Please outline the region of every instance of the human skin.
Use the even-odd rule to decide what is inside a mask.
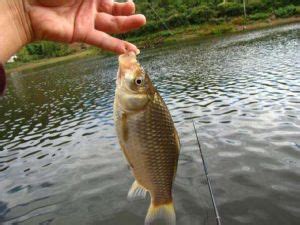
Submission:
[[[124,33],[138,28],[145,24],[146,20],[144,16],[135,14],[135,6],[133,2],[129,1],[122,3],[117,3],[112,0],[0,0],[0,62],[4,63],[23,46],[34,41],[43,40],[48,40],[67,43],[80,42],[96,46],[105,50],[120,54],[130,51],[137,53],[139,52],[136,46],[128,42],[113,37],[109,34],[115,34]]]

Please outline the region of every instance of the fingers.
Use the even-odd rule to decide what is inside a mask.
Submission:
[[[98,0],[98,11],[100,12],[104,12],[112,15],[119,16],[127,16],[131,15],[135,13],[135,5],[132,0],[128,0],[127,2],[121,3],[115,2],[111,0]]]
[[[113,0],[97,0],[98,4],[97,8],[98,12],[95,17],[95,29],[91,30],[87,35],[84,41],[88,44],[96,46],[105,50],[113,52],[118,54],[122,54],[129,51],[132,51],[139,55],[139,51],[136,46],[130,43],[113,37],[106,33],[113,33],[115,34],[127,32],[136,29],[140,27],[146,23],[146,18],[142,15],[133,15],[135,12],[135,5],[132,1],[128,0],[127,2],[123,3],[114,2]]]
[[[95,22],[95,28],[98,30],[103,31],[108,33],[112,33],[116,34],[123,33],[136,29],[142,26],[146,23],[146,18],[142,15],[121,16],[114,16],[104,13],[99,13],[96,15]]]
[[[135,3],[134,5],[133,1],[128,1],[124,3],[117,3],[117,2],[113,4],[113,5],[112,15],[119,16],[117,15],[122,15],[126,16],[127,15],[131,15],[135,13]]]
[[[84,41],[88,44],[96,46],[105,50],[120,54],[127,53],[125,52],[131,51],[136,52],[134,53],[139,54],[139,51],[136,46],[130,43],[113,37],[101,31],[95,30],[93,30],[89,32]]]

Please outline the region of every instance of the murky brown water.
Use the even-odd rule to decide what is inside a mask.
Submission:
[[[300,225],[300,25],[296,24],[272,29],[219,38],[158,49],[144,51],[140,57],[143,65],[148,70],[170,109],[181,138],[182,147],[174,193],[178,225],[215,224],[214,215],[192,126],[191,119],[195,120],[208,166],[216,199],[224,224],[231,225],[245,224],[262,225]],[[92,59],[68,64],[26,74],[10,75],[7,95],[0,102],[0,224],[44,224],[81,225],[85,224],[122,225],[142,225],[150,199],[128,203],[126,198],[127,192],[133,180],[117,144],[112,117],[112,105],[115,85],[114,81],[117,68],[116,57],[102,60]]]

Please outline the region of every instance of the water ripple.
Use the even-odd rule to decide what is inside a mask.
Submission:
[[[190,43],[145,51],[141,56],[142,63],[153,79],[169,108],[178,129],[182,146],[174,193],[178,224],[214,224],[214,216],[200,157],[192,127],[191,120],[195,120],[213,184],[216,197],[225,224],[248,224],[265,225],[298,224],[300,217],[300,169],[300,78],[299,49],[299,24],[282,27]],[[133,180],[118,146],[113,125],[112,110],[117,62],[115,57],[101,59],[97,57],[25,74],[12,74],[9,78],[9,86],[6,96],[0,100],[0,198],[0,224],[104,224],[119,225],[121,220],[134,225],[142,224],[148,205],[143,201],[129,203],[126,199],[127,192]]]

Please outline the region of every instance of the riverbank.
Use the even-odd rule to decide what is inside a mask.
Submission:
[[[213,24],[208,24],[194,25],[176,28],[171,30],[166,30],[149,35],[136,38],[127,39],[136,44],[141,49],[153,48],[161,45],[190,40],[213,36],[221,35],[229,33],[235,33],[242,32],[288,24],[300,22],[300,16],[295,16],[295,17],[275,19],[270,18],[262,21],[255,21],[249,20],[245,21],[242,17],[233,18],[229,23]],[[26,63],[17,62],[13,63],[9,63],[5,66],[8,74],[16,72],[28,71],[47,67],[81,59],[92,57],[99,55],[107,55],[102,52],[94,49],[96,48],[89,48],[89,49],[66,56],[46,59],[38,60],[32,62]]]
[[[165,44],[171,44],[171,43],[184,41],[222,35],[232,33],[237,33],[269,28],[277,26],[295,23],[300,23],[300,16],[293,16],[295,17],[273,19],[269,19],[261,21],[252,21],[250,20],[244,21],[242,17],[237,17],[233,19],[228,23],[214,24],[216,25],[208,24],[194,25],[186,27],[180,27],[175,29],[158,32],[148,36],[139,38],[133,38],[128,40],[132,42],[137,43],[141,49],[154,47]]]

